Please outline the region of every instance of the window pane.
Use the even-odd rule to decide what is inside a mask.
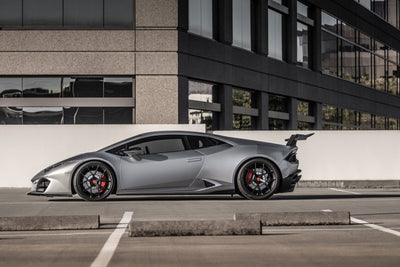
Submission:
[[[359,3],[363,6],[370,10],[371,10],[371,0],[359,0]]]
[[[328,14],[324,12],[322,12],[321,18],[322,22],[322,26],[327,29],[335,33],[337,33],[338,29],[338,23],[337,19]]]
[[[370,87],[372,87],[372,73],[371,68],[372,70],[371,59],[371,53],[361,49],[360,52],[360,83],[363,85]]]
[[[338,45],[337,43],[338,39],[334,36],[323,31],[322,32],[322,45],[321,49],[322,55],[322,72],[328,74],[337,76],[338,74]]]
[[[288,111],[288,100],[286,97],[275,95],[269,95],[269,110],[274,111],[287,113]]]
[[[23,96],[22,95],[22,78],[0,78],[0,98],[19,97]]]
[[[213,128],[213,112],[204,110],[189,109],[189,124],[205,124],[206,126],[206,130],[212,130]]]
[[[103,124],[103,108],[99,107],[78,107],[80,108],[75,108],[75,111],[73,115],[73,123],[76,124]]]
[[[213,17],[212,12],[212,0],[189,0],[189,31],[209,38],[213,38],[213,33],[212,28],[213,26],[212,21]]]
[[[237,89],[233,89],[233,105],[235,106],[239,106],[248,108],[252,108],[255,107],[253,97],[254,99],[254,93],[246,90]]]
[[[63,108],[61,107],[23,107],[23,124],[62,124],[63,122]]]
[[[375,129],[384,130],[385,128],[385,117],[381,116],[375,116]]]
[[[301,100],[297,101],[297,113],[300,115],[309,116],[313,116],[313,107],[311,103],[306,101],[302,101]]]
[[[344,23],[342,23],[342,30],[341,35],[348,40],[354,42],[354,43],[356,42],[355,33],[355,29],[352,27]]]
[[[13,125],[14,124],[22,124],[22,108],[14,107],[0,107],[0,125],[9,124]]]
[[[323,121],[333,123],[339,123],[338,108],[330,106],[323,105]]]
[[[41,78],[37,77],[35,78],[23,78],[23,97],[60,97],[61,91],[61,78]]]
[[[76,78],[75,83],[74,81],[72,93],[73,97],[103,97],[103,79],[99,78]]]
[[[62,21],[63,16],[62,11],[62,0],[24,0],[23,5],[23,20],[24,26],[62,26],[63,22]]]
[[[388,92],[392,94],[397,94],[398,83],[397,72],[397,65],[393,64],[392,62],[388,62],[388,71],[387,84]]]
[[[132,97],[133,91],[133,87],[132,78],[127,78],[109,77],[105,77],[104,80],[104,97]]]
[[[299,1],[297,1],[297,13],[302,15],[306,17],[308,17],[308,6],[304,4]]]
[[[309,130],[313,129],[313,125],[311,123],[303,122],[298,122],[298,130]]]
[[[22,0],[0,0],[0,26],[4,27],[7,26],[22,26]]]
[[[252,130],[252,117],[247,115],[233,114],[233,129],[236,130]]]
[[[79,0],[64,0],[64,26],[69,27],[103,27],[103,0],[87,0],[83,1]]]
[[[213,87],[216,85],[207,83],[193,81],[189,81],[189,100],[193,100],[205,102],[213,102]]]
[[[250,8],[250,0],[233,0],[233,45],[249,50],[251,50],[251,31]]]
[[[144,151],[148,152],[149,154],[166,153],[184,151],[185,149],[183,142],[181,138],[167,138],[169,139],[155,140],[137,144],[134,145],[134,147],[139,147]],[[131,148],[128,144],[128,150]]]
[[[347,109],[342,109],[342,123],[349,126],[349,125],[353,125],[356,126],[357,122],[357,113],[355,111]]]
[[[307,68],[309,67],[309,28],[308,26],[298,22],[297,25],[297,64]]]
[[[385,0],[373,0],[372,3],[372,10],[379,16],[383,18],[385,18],[386,3]]]
[[[366,129],[371,129],[371,122],[372,122],[371,118],[371,114],[363,113],[361,113],[360,116],[360,124],[361,128]]]
[[[341,48],[342,54],[342,75],[344,79],[354,82],[356,81],[356,59],[355,46],[350,43],[346,42],[342,40],[342,50]]]
[[[279,13],[270,9],[268,11],[268,55],[276,59],[282,60],[283,58],[283,47],[282,24],[282,15]]]
[[[133,112],[132,108],[126,107],[106,107],[108,108],[104,108],[104,123],[107,124],[132,124],[133,122]]]
[[[269,122],[269,130],[287,130],[288,128],[288,121],[277,119],[271,119],[270,117]]]
[[[122,27],[133,28],[133,15],[134,13],[133,0],[104,0],[104,27]]]
[[[378,90],[385,91],[385,68],[386,60],[378,56],[375,56],[375,88]]]

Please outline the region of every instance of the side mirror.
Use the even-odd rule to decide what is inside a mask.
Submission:
[[[142,149],[139,147],[135,147],[130,150],[123,151],[123,154],[129,157],[131,160],[138,161],[142,160],[143,159],[139,156],[143,154],[143,153]]]

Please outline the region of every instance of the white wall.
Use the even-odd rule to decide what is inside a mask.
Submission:
[[[17,126],[0,126],[0,187],[29,187],[31,178],[38,172],[51,164],[77,154],[97,150],[120,140],[145,132],[163,130],[188,130],[204,132],[204,125],[91,125]],[[299,150],[298,156],[303,174],[303,180],[400,180],[400,131],[312,131],[316,133],[306,141],[298,141]],[[217,134],[285,144],[284,139],[289,137],[294,132],[286,131],[216,131],[213,133]]]
[[[10,125],[0,125],[0,187],[31,187],[30,180],[36,173],[54,163],[75,155],[86,152],[95,151],[119,141],[144,132],[166,130],[187,130],[203,132],[206,131],[204,125],[42,125],[38,126],[34,125],[20,125],[16,126]]]
[[[334,181],[341,180],[400,180],[400,131],[310,131],[316,134],[305,141],[298,141],[298,158],[300,162],[300,169],[302,169],[303,181],[310,180]],[[285,131],[216,131],[213,133],[230,136],[284,144],[284,140],[295,132]],[[296,133],[311,133],[297,131]]]

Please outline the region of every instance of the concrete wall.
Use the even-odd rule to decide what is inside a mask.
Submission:
[[[206,131],[204,125],[40,125],[42,126],[28,125],[24,126],[0,125],[0,187],[30,187],[30,180],[36,173],[54,163],[75,155],[86,152],[95,151],[119,141],[144,132],[164,130],[189,130],[202,132]]]
[[[303,174],[302,181],[344,181],[357,180],[361,181],[378,180],[400,180],[400,131],[311,131],[316,133],[306,141],[298,141],[298,157]],[[281,131],[216,131],[213,133],[229,136],[285,144],[284,139],[288,138],[292,134],[301,132]]]

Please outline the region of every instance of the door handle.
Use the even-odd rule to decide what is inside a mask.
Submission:
[[[186,161],[189,162],[189,163],[201,161],[203,159],[200,157],[198,158],[191,158]]]

